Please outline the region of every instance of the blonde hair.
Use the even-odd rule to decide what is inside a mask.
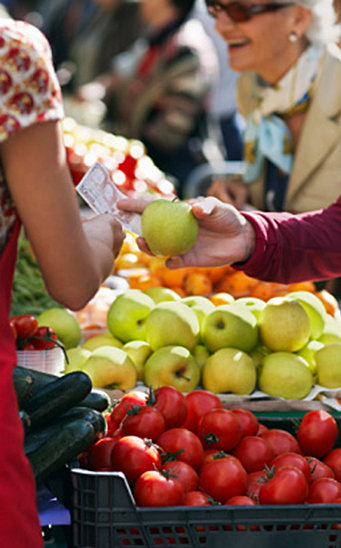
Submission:
[[[337,16],[333,4],[333,0],[297,0],[296,4],[301,6],[312,12],[312,19],[305,35],[309,42],[313,44],[321,44],[325,45],[329,43],[336,43],[340,37],[341,31],[341,26],[337,24]],[[284,0],[284,3],[290,3],[290,0]]]

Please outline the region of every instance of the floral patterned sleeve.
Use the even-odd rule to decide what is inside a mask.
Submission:
[[[61,91],[53,66],[51,51],[48,42],[42,33],[35,27],[25,22],[2,19],[0,27],[0,142],[4,141],[12,134],[21,129],[40,122],[60,119],[64,116]]]
[[[54,69],[50,47],[44,35],[35,27],[25,22],[8,19],[0,19],[0,143],[22,129],[41,122],[62,119],[64,115],[61,90]],[[11,235],[17,215],[13,201],[10,195],[2,168],[0,163],[0,257]]]

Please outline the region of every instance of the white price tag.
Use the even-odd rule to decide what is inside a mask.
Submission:
[[[141,215],[137,213],[125,212],[118,209],[116,205],[118,200],[126,197],[117,187],[112,181],[109,173],[105,166],[99,162],[95,162],[89,169],[80,182],[76,187],[76,191],[94,212],[98,214],[108,213],[115,217],[124,229],[128,230],[138,235],[142,235],[141,224]]]

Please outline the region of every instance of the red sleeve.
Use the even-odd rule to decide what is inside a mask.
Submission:
[[[290,283],[309,280],[324,280],[341,276],[341,197],[326,209],[295,215],[284,213],[270,213],[256,212],[243,214],[254,226],[256,233],[256,248],[251,258],[246,263],[233,265],[237,269],[242,270],[247,274],[258,279],[283,283]]]

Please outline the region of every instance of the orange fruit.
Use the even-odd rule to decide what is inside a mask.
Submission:
[[[231,267],[229,266],[219,266],[221,267],[217,267],[206,269],[207,273],[213,284],[217,283],[220,280],[227,274],[232,272]]]
[[[324,305],[326,310],[330,315],[334,316],[335,314],[339,309],[339,307],[338,302],[334,295],[333,295],[323,288],[321,291],[314,291],[314,293],[321,301]]]
[[[274,296],[273,288],[271,286],[268,282],[265,282],[261,281],[251,290],[250,295],[251,296],[259,298],[265,301],[267,301]]]
[[[308,291],[313,292],[317,289],[316,288],[315,284],[311,281],[304,281],[306,282],[301,282],[293,283],[288,285],[288,290],[289,292],[300,291]]]
[[[182,298],[186,297],[187,295],[185,289],[182,287],[173,286],[172,289],[174,291]]]
[[[219,293],[220,292],[224,292],[232,294],[235,297],[248,296],[253,288],[258,285],[259,281],[246,275],[243,271],[235,271],[231,273],[224,276],[218,283],[214,285],[214,290]]]
[[[149,273],[145,274],[141,276],[136,278],[131,278],[130,283],[130,288],[133,289],[139,289],[142,291],[149,288],[162,286],[162,283],[160,278]]]
[[[211,302],[216,306],[228,304],[230,304],[235,301],[235,298],[230,294],[225,292],[221,292],[219,293],[215,293],[212,295],[210,297]]]
[[[187,295],[201,295],[205,296],[209,295],[212,291],[212,283],[208,275],[202,272],[197,271],[197,272],[188,273],[184,281],[184,288]]]
[[[162,280],[163,284],[167,287],[181,287],[184,285],[184,281],[189,272],[193,271],[193,269],[187,268],[181,268],[172,270],[167,268],[165,268],[161,273]]]

